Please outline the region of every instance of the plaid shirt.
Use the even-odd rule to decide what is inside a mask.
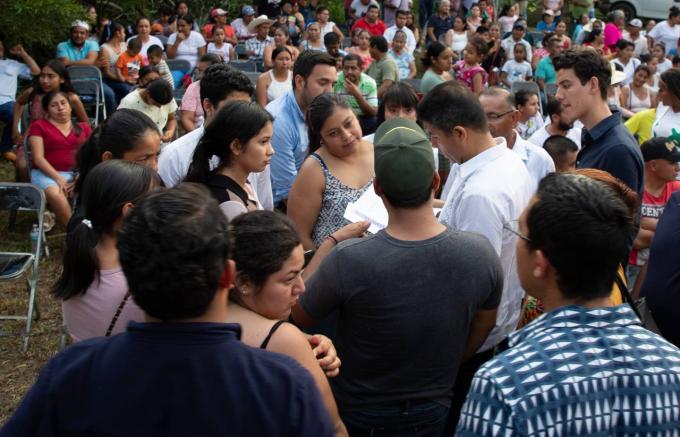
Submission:
[[[273,43],[273,37],[268,36],[263,40],[261,41],[256,37],[250,39],[245,42],[245,48],[247,52],[254,52],[254,54],[250,56],[250,60],[262,60],[264,51],[267,46]]]
[[[510,349],[483,365],[475,376],[458,424],[457,436],[476,435],[500,436],[519,435],[680,435],[680,350],[657,335],[643,328],[631,308],[625,305],[603,308],[587,308],[576,306],[565,306],[546,314],[510,336]]]

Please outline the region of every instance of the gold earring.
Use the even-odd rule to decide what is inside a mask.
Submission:
[[[249,294],[249,291],[247,287],[244,287],[239,289],[241,293],[241,294],[245,296]]]

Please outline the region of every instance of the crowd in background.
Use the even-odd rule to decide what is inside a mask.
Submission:
[[[331,22],[328,8],[310,0],[271,0],[243,6],[235,20],[217,6],[201,24],[183,1],[127,26],[105,19],[74,22],[52,58],[41,66],[19,45],[0,49],[0,121],[4,123],[0,152],[15,165],[17,181],[33,183],[46,193],[48,229],[57,223],[68,232],[63,269],[50,294],[61,302],[65,325],[74,344],[48,364],[0,435],[53,435],[107,431],[113,434],[364,435],[521,435],[644,434],[673,435],[680,427],[680,281],[680,8],[671,7],[667,20],[645,22],[615,9],[599,20],[590,2],[543,1],[530,31],[525,2],[503,4],[499,11],[488,0],[420,0],[417,17],[410,0],[346,0],[344,23]],[[371,213],[354,220],[349,211],[368,201]],[[31,80],[19,93],[18,77]],[[97,74],[83,79],[85,66]]]

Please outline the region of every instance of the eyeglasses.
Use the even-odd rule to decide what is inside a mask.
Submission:
[[[520,231],[519,222],[519,220],[513,220],[508,222],[503,225],[503,229],[504,229],[516,235],[516,236],[529,243],[531,243],[531,240],[525,235]]]
[[[511,109],[501,114],[486,114],[486,116],[487,120],[491,122],[495,122],[499,120],[505,116],[515,111],[515,109]]]

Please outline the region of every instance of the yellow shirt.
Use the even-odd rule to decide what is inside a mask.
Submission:
[[[625,125],[632,134],[636,136],[640,145],[652,138],[652,127],[656,117],[656,108],[650,109],[639,112],[634,115],[625,122]]]

